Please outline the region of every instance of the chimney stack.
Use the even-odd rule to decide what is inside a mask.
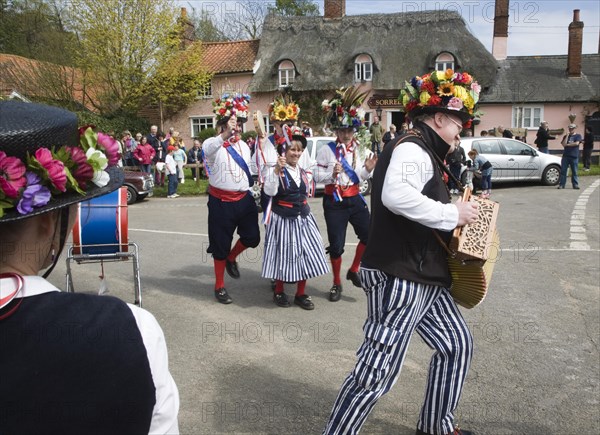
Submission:
[[[507,58],[508,29],[509,9],[509,0],[496,0],[495,5],[494,27],[494,31],[492,49],[492,54],[496,60],[503,60]]]
[[[574,78],[581,77],[582,63],[582,53],[583,31],[584,23],[580,19],[580,10],[576,8],[573,12],[573,22],[570,23],[568,28],[569,32],[567,69],[568,78]]]
[[[194,26],[188,17],[186,8],[182,6],[179,21],[182,26],[180,38],[180,49],[185,49],[194,42],[195,38],[195,30]]]
[[[346,12],[346,0],[324,0],[324,18],[329,19],[340,19],[345,16]]]

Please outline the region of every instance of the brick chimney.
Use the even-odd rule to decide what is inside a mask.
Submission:
[[[494,31],[492,49],[492,54],[496,60],[503,60],[507,58],[508,31],[509,9],[509,0],[496,0],[495,5],[494,27]]]
[[[179,21],[182,26],[181,35],[180,40],[181,38],[180,48],[184,49],[190,45],[195,39],[195,30],[194,26],[188,17],[186,8],[182,6],[181,10],[181,14],[179,18]]]
[[[580,10],[576,8],[573,12],[573,22],[570,23],[568,28],[569,32],[568,52],[567,69],[567,73],[569,78],[581,77],[582,63],[582,53],[583,31],[584,23],[580,19]]]
[[[346,0],[324,0],[324,18],[329,19],[339,19],[346,15]]]

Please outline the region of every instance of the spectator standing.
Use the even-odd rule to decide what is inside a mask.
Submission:
[[[507,138],[513,138],[513,134],[510,130],[506,130],[501,124],[499,127],[498,125],[498,133],[500,133],[502,137]]]
[[[86,149],[105,152],[109,165],[102,171],[95,171],[80,143],[76,115],[63,109],[31,103],[0,101],[0,167],[12,167],[10,182],[0,183],[0,195],[3,199],[3,214],[0,218],[0,334],[2,345],[0,356],[0,395],[2,399],[0,433],[5,434],[175,434],[179,433],[177,419],[179,400],[177,388],[170,373],[165,336],[155,318],[148,311],[109,296],[62,292],[45,279],[58,262],[75,222],[77,203],[110,193],[123,185],[123,172],[115,166],[118,161],[117,145],[104,134],[86,130]],[[75,187],[66,183],[67,167],[78,168],[71,173]],[[36,159],[43,159],[53,170],[48,172]],[[102,180],[96,179],[94,172],[102,173]]]
[[[591,127],[589,125],[585,127],[584,141],[583,150],[583,171],[589,171],[591,166],[591,157],[593,149],[594,142],[594,138]]]
[[[491,163],[484,157],[479,154],[475,148],[467,152],[473,163],[473,170],[481,172],[481,197],[488,198],[491,194],[491,190],[492,186],[491,182],[491,178],[493,171],[493,167]]]
[[[136,148],[134,154],[135,157],[141,167],[142,172],[145,172],[151,174],[152,172],[152,163],[156,152],[152,146],[148,143],[147,138],[143,136],[140,144]]]
[[[382,140],[383,140],[383,148],[389,142],[399,136],[396,130],[396,126],[393,124],[391,124],[388,132],[385,133]]]
[[[312,137],[313,135],[313,131],[310,125],[307,121],[303,121],[305,122],[302,122],[302,133],[304,136],[305,137]]]
[[[146,136],[147,142],[155,151],[155,153],[158,148],[158,144],[159,140],[158,135],[158,128],[156,125],[152,125],[150,129],[150,133]]]
[[[168,153],[165,159],[165,171],[167,175],[168,181],[168,192],[167,198],[176,198],[180,196],[177,194],[178,180],[178,171],[177,164],[174,158],[174,154],[178,147],[169,145],[168,148]]]
[[[400,135],[402,135],[407,133],[409,129],[408,123],[404,122],[401,124],[401,128],[399,134]]]
[[[580,134],[575,133],[576,125],[571,123],[568,127],[568,134],[563,137],[561,144],[564,148],[561,163],[561,170],[558,189],[564,189],[566,184],[567,174],[570,167],[571,170],[571,178],[573,189],[579,189],[578,176],[579,147],[583,140]]]
[[[369,131],[371,135],[372,148],[372,152],[377,155],[381,153],[380,146],[384,132],[384,128],[380,123],[379,117],[375,115],[373,123],[369,126]]]
[[[167,153],[163,142],[159,142],[158,150],[155,155],[153,159],[155,169],[154,172],[155,185],[159,186],[164,187],[165,181],[165,173],[166,175],[165,165]],[[167,181],[168,184],[168,178]]]
[[[196,167],[192,167],[191,170],[192,176],[194,181],[197,181],[198,178],[201,178],[202,166],[202,153],[201,142],[196,138],[193,143],[193,147],[189,151],[187,155],[187,163],[191,165],[195,165],[200,162],[200,167],[198,168],[198,172],[196,172]]]
[[[133,153],[137,145],[136,141],[133,138],[130,131],[126,130],[122,133],[122,140],[124,151],[124,166],[134,166],[134,158]]]
[[[488,130],[482,130],[480,134],[482,136],[480,137],[485,137],[489,136],[489,134]]]
[[[538,130],[536,134],[536,138],[534,142],[537,146],[540,152],[544,153],[549,154],[549,147],[548,140],[552,140],[557,139],[549,134],[549,126],[547,121],[542,121]]]
[[[175,151],[173,155],[178,168],[178,178],[180,184],[184,184],[185,179],[184,174],[184,165],[187,164],[187,156],[185,152],[181,147],[180,142],[180,138],[177,138],[175,144],[171,146],[175,146]]]
[[[458,180],[460,180],[462,166],[466,164],[466,157],[464,149],[459,145],[453,152],[449,153],[446,157],[446,162],[452,175]],[[459,194],[460,192],[457,186],[452,177],[449,177],[448,184],[449,189],[452,194]]]

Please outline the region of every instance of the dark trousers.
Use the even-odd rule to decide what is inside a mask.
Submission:
[[[376,141],[373,141],[372,144],[372,152],[376,154],[377,155],[379,155],[381,151],[380,150],[380,142]]]
[[[451,174],[457,179],[460,180],[461,163],[457,164],[457,165],[453,164],[449,165],[449,169]],[[449,189],[458,189],[458,186],[450,176],[448,180],[448,185]]]
[[[324,195],[323,200],[324,215],[326,223],[329,245],[328,252],[332,258],[338,258],[342,256],[345,244],[347,227],[349,222],[353,226],[355,234],[362,243],[367,244],[370,215],[367,205],[361,196],[346,197],[340,202],[335,202],[332,196]]]
[[[575,187],[579,185],[578,176],[578,157],[567,156],[563,156],[561,160],[561,171],[559,181],[559,186],[565,187],[566,183],[567,175],[569,167],[571,170],[571,176],[572,186]]]
[[[254,248],[260,243],[260,232],[258,222],[258,214],[255,201],[249,192],[242,200],[233,202],[225,202],[209,194],[208,207],[209,211],[208,220],[209,247],[207,252],[212,253],[215,260],[222,260],[226,259],[231,249],[233,237],[236,228],[242,244],[247,247]]]
[[[168,195],[172,195],[176,193],[177,191],[178,183],[178,179],[176,174],[168,174]]]
[[[591,165],[591,157],[593,149],[585,149],[584,147],[582,155],[583,163],[583,167],[586,169],[590,169]]]

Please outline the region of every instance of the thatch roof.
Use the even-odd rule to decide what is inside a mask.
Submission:
[[[457,61],[456,69],[468,71],[485,87],[493,83],[498,63],[481,43],[469,31],[462,17],[454,11],[427,11],[419,12],[346,16],[340,19],[326,19],[322,17],[286,17],[270,15],[265,19],[257,59],[260,65],[250,85],[250,91],[268,92],[277,90],[278,66],[281,61],[288,59],[295,64],[297,73],[293,89],[297,91],[332,89],[351,84],[354,80],[354,62],[357,55],[369,54],[374,62],[373,88],[380,90],[397,90],[403,87],[405,80],[434,69],[436,57],[442,52],[448,52],[454,55]]]
[[[581,102],[598,101],[600,97],[600,54],[583,54],[582,59],[582,76],[578,78],[568,78],[567,73],[567,55],[541,56],[529,56],[509,57],[505,60],[499,62],[500,67],[496,84],[487,92],[482,95],[480,103],[541,103],[564,102]]]

